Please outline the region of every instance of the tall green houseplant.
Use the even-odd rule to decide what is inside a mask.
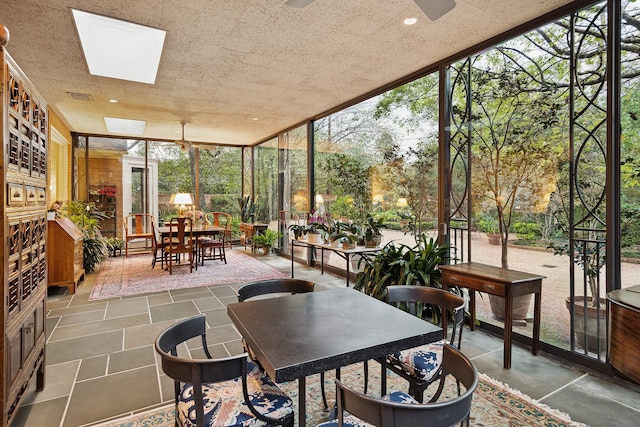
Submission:
[[[62,206],[61,215],[70,219],[75,225],[79,227],[83,234],[83,266],[86,272],[94,272],[99,269],[101,262],[109,258],[109,249],[106,238],[101,234],[100,225],[100,220],[105,218],[105,215],[96,208],[94,203],[88,203],[77,201],[68,201]]]
[[[361,262],[365,264],[363,270],[357,274],[356,282],[353,288],[381,300],[386,297],[387,286],[396,285],[412,285],[436,287],[441,287],[441,273],[438,266],[449,261],[451,247],[447,245],[441,245],[434,239],[422,234],[417,237],[417,244],[413,247],[403,244],[396,245],[393,241],[386,244],[376,256],[369,259],[363,258]]]

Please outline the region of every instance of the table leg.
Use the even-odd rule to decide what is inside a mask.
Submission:
[[[511,356],[512,334],[512,325],[513,321],[512,317],[513,303],[513,298],[512,293],[508,292],[504,299],[504,338],[504,354],[503,361],[505,369],[511,369]]]
[[[532,348],[532,354],[537,355],[539,350],[540,328],[541,306],[541,292],[536,292],[534,295],[534,323],[533,327]]]
[[[324,274],[324,249],[322,246],[321,251],[321,274]]]
[[[471,319],[470,326],[471,331],[475,331],[476,327],[476,298],[475,291],[470,289],[469,288],[470,305],[469,303],[470,311],[470,315]]]
[[[306,427],[306,379],[303,375],[302,377],[298,378],[298,383],[299,387],[298,394],[298,425],[301,427]]]
[[[346,261],[346,285],[347,289],[349,287],[350,279],[350,255],[347,253],[345,253]]]
[[[294,278],[294,242],[292,239],[291,244],[291,278]]]

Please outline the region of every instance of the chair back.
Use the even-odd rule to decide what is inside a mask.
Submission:
[[[206,337],[206,319],[204,313],[180,321],[168,327],[155,340],[155,350],[160,356],[162,369],[166,375],[174,380],[175,390],[176,418],[176,425],[183,425],[183,418],[178,423],[178,417],[189,413],[189,419],[192,413],[189,408],[183,412],[179,410],[178,404],[181,396],[189,398],[190,392],[183,392],[182,385],[189,389],[188,385],[191,384],[193,392],[193,405],[196,415],[196,426],[205,427],[205,402],[203,390],[203,383],[207,388],[209,383],[217,383],[240,378],[243,398],[236,399],[237,403],[246,405],[258,422],[250,425],[274,425],[293,426],[293,411],[281,418],[277,419],[261,413],[256,407],[254,402],[258,402],[262,406],[273,409],[275,401],[271,395],[279,396],[277,392],[286,397],[276,386],[270,381],[259,386],[261,390],[257,392],[259,397],[250,397],[247,376],[255,374],[249,372],[249,366],[247,360],[247,353],[219,359],[213,359],[208,349]],[[188,347],[191,352],[193,347],[184,345],[187,341],[200,337],[206,359],[196,359],[186,356],[178,355],[178,348],[185,352]],[[232,414],[238,407],[234,408],[226,407],[216,409],[208,404],[207,411],[228,411]],[[254,376],[251,381],[260,384],[262,380]],[[234,389],[230,389],[226,393],[237,393]],[[224,391],[219,394],[225,396]],[[287,403],[292,402],[287,398]]]
[[[166,250],[169,254],[176,253],[189,253],[193,251],[195,243],[193,237],[193,220],[189,217],[173,217],[169,223],[169,238],[166,246]]]
[[[240,377],[245,377],[247,372],[246,353],[236,356],[220,359],[212,359],[206,342],[206,322],[204,313],[178,322],[164,330],[157,338],[155,342],[155,348],[161,359],[163,372],[174,380],[175,394],[175,400],[177,404],[182,383],[189,383],[193,385],[196,414],[199,426],[204,419],[204,401],[202,391],[202,384],[225,381]],[[189,357],[178,357],[178,350],[179,345],[193,338],[201,337],[202,347],[207,359],[193,359]]]
[[[125,234],[126,236],[145,235],[149,235],[152,231],[152,225],[154,221],[153,215],[144,213],[136,213],[134,214],[130,214],[125,216],[124,222]]]
[[[470,360],[454,347],[447,344],[443,350],[443,372],[437,394],[441,394],[447,381],[455,380],[458,387],[462,384],[465,390],[456,397],[443,401],[423,404],[411,403],[401,403],[367,395],[348,388],[340,381],[336,380],[337,392],[338,426],[344,426],[344,411],[349,413],[368,423],[380,427],[411,427],[419,425],[428,425],[432,427],[447,427],[460,423],[465,426],[469,426],[469,418],[473,394],[478,384],[478,375],[475,367]]]
[[[429,306],[438,308],[431,312],[433,319],[437,319],[433,323],[439,324],[442,328],[443,332],[443,338],[448,339],[450,344],[460,347],[462,332],[464,325],[464,310],[465,302],[463,298],[453,293],[441,289],[422,286],[414,286],[396,285],[387,287],[387,302],[414,315],[423,314],[419,317],[425,318],[424,311]],[[451,321],[452,327],[449,334],[448,326]]]
[[[313,292],[315,284],[310,281],[300,279],[288,278],[281,279],[272,279],[253,282],[246,284],[237,290],[238,302],[242,302],[248,299],[260,295],[276,293],[288,293],[293,294],[300,293]]]

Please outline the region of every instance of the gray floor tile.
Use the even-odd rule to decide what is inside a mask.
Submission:
[[[147,298],[150,306],[159,305],[165,304],[173,302],[173,301],[170,294],[168,291],[164,292],[148,296]]]
[[[77,380],[80,381],[106,375],[107,371],[107,365],[109,357],[107,354],[102,354],[100,355],[83,359],[78,374]]]
[[[165,329],[169,326],[174,323],[174,320],[169,320],[167,321],[154,323],[146,325],[131,327],[124,329],[124,349],[128,349],[140,347],[140,346],[153,345],[157,336]]]
[[[111,353],[109,359],[108,374],[111,374],[141,367],[153,365],[155,364],[154,351],[155,351],[152,345]]]
[[[218,297],[214,296],[209,296],[209,297],[194,299],[194,302],[199,310],[202,312],[212,310],[224,308],[224,305],[220,301]]]
[[[474,358],[473,361],[479,371],[487,375],[527,394],[534,399],[540,399],[560,387],[580,377],[581,373],[575,370],[568,369],[549,359],[541,356],[532,356],[529,349],[520,348],[514,344],[512,351],[512,364],[511,369],[503,369],[503,350],[490,352],[485,355]]]
[[[208,329],[206,334],[207,338],[207,342],[211,345],[212,344],[224,343],[230,341],[236,340],[241,338],[240,334],[237,331],[233,325],[223,325],[221,326],[215,326]]]
[[[80,323],[84,323],[100,321],[104,320],[105,315],[104,310],[99,310],[97,311],[89,311],[61,316],[61,318],[58,326],[64,326],[75,325]]]
[[[227,314],[227,310],[224,305],[220,304],[222,308],[211,310],[207,310],[202,312],[206,315],[207,324],[211,327],[215,326],[228,325],[233,323]]]
[[[575,421],[581,422],[593,427],[605,426],[628,427],[635,427],[639,425],[640,413],[637,406],[635,409],[604,397],[599,393],[590,388],[580,385],[580,380],[561,389],[549,397],[544,399],[543,403],[557,409],[571,414],[571,418]]]
[[[91,357],[102,354],[107,354],[113,352],[122,350],[123,336],[123,330],[118,330],[98,334],[94,334],[86,336],[58,341],[49,342],[46,349],[47,353],[47,363],[54,364]]]
[[[169,304],[159,305],[150,307],[150,310],[152,322],[160,322],[173,319],[180,319],[199,314],[199,312],[192,300]]]
[[[149,324],[150,322],[148,313],[134,315],[84,323],[81,328],[77,325],[63,326],[58,326],[50,338],[50,342],[105,332],[112,331],[122,331],[122,328],[140,325]]]
[[[41,402],[47,400],[55,399],[69,396],[76,380],[76,376],[81,362],[78,360],[52,365],[47,365],[45,372],[45,387],[42,391],[36,392],[36,383],[32,381],[29,391],[25,397],[24,403],[28,404]]]
[[[72,427],[93,422],[156,404],[160,402],[159,384],[157,375],[156,366],[151,366],[84,381],[77,383],[70,400],[67,414],[64,421],[63,427]]]
[[[60,316],[63,314],[67,315],[71,314],[80,313],[91,312],[101,310],[106,310],[107,302],[103,300],[92,303],[74,306],[67,308],[61,308],[57,309],[49,310],[49,316],[53,317]]]
[[[124,300],[109,302],[107,307],[105,319],[128,316],[135,314],[148,314],[148,309],[149,305],[146,297],[138,297]]]
[[[20,407],[12,426],[56,426],[60,423],[56,421],[62,419],[67,403],[69,397],[61,397],[59,398],[45,401],[40,403],[24,405]]]
[[[175,293],[171,292],[172,297],[174,301],[181,301],[201,299],[213,296],[212,295],[208,288],[204,287],[205,288],[199,287],[201,288],[195,288],[191,289],[191,292],[187,292]]]
[[[209,288],[213,294],[220,298],[225,297],[236,297],[236,289],[238,288],[235,288],[229,285],[216,285],[214,286],[210,286]]]

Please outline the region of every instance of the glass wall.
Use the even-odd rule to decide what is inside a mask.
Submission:
[[[304,125],[283,134],[280,139],[280,153],[279,172],[282,196],[282,214],[280,218],[280,230],[283,235],[282,246],[283,252],[290,253],[290,238],[294,236],[288,231],[291,224],[301,225],[306,224],[306,220],[309,209],[309,200],[307,184],[308,169],[307,164],[308,153],[307,126]],[[296,248],[294,256],[302,259],[305,255],[304,248]]]
[[[278,199],[279,190],[278,175],[279,168],[278,145],[278,139],[275,138],[266,142],[254,147],[253,156],[253,173],[255,213],[255,222],[269,224],[269,228],[275,231],[277,230],[278,211],[281,204]]]

